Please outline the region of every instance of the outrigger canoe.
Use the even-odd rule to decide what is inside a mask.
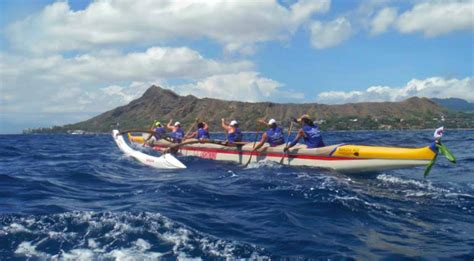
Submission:
[[[280,162],[285,165],[294,166],[304,166],[328,169],[339,172],[350,173],[378,171],[406,168],[421,166],[426,166],[435,160],[437,154],[437,149],[433,146],[428,146],[420,148],[406,148],[339,144],[319,148],[309,149],[304,145],[297,145],[290,149],[288,153],[283,152],[284,145],[274,147],[264,146],[257,151],[253,152],[253,141],[241,146],[229,146],[218,144],[200,143],[196,139],[195,143],[186,140],[187,145],[178,146],[178,155],[185,156],[193,156],[213,160],[235,162],[241,164],[246,164],[250,157],[252,162],[257,162],[265,160],[269,161]],[[177,145],[163,140],[154,143],[151,147],[156,150],[162,151]],[[150,134],[136,135],[128,134],[128,141],[143,144],[144,142],[144,135]],[[118,131],[114,131],[116,137],[123,137]]]

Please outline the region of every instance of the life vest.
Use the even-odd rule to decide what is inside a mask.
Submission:
[[[239,128],[235,128],[234,132],[228,134],[228,135],[227,139],[229,143],[239,142],[242,141],[242,134]]]
[[[285,143],[283,132],[281,128],[279,127],[275,127],[277,128],[271,128],[266,131],[267,137],[267,142],[271,145],[269,146],[274,147]]]
[[[307,148],[314,148],[323,147],[325,146],[322,137],[321,132],[318,126],[317,125],[313,126],[306,125],[302,127],[302,129],[305,135],[304,134],[304,139],[305,143],[307,146]]]
[[[197,137],[195,138],[200,139],[209,139],[210,137],[208,131],[207,131],[203,128],[199,128],[197,131]]]

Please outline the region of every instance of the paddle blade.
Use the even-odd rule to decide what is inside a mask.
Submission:
[[[437,153],[434,158],[431,160],[427,166],[427,167],[424,173],[424,177],[426,178],[429,174],[436,160],[437,156]]]
[[[279,164],[283,164],[285,156],[286,155],[288,154],[286,152],[281,158]]]
[[[437,145],[438,148],[441,154],[443,154],[450,162],[455,163],[456,163],[456,160],[454,156],[444,144],[440,144],[442,145]]]

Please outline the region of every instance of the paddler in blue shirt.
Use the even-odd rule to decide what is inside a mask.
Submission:
[[[323,140],[320,129],[311,119],[308,115],[303,115],[297,120],[303,127],[298,131],[297,135],[293,141],[289,145],[284,148],[284,152],[285,151],[297,144],[300,139],[303,138],[307,148],[316,148],[325,146]]]
[[[184,131],[183,130],[179,121],[176,121],[173,126],[172,123],[172,118],[167,125],[167,128],[171,130],[172,130],[171,137],[173,141],[173,143],[181,143],[185,135]]]
[[[154,133],[147,138],[144,143],[145,144],[151,145],[156,141],[161,140],[159,139],[164,139],[167,137],[166,132],[166,130],[160,121],[156,120],[156,122],[155,120],[151,129]]]
[[[154,127],[151,129],[155,132],[154,137],[158,140],[165,138],[166,134],[166,130],[163,125],[162,125],[160,121],[155,121]]]
[[[186,139],[191,138],[195,138],[201,141],[210,139],[210,136],[208,130],[209,128],[207,123],[205,122],[199,122],[197,125],[197,130],[186,137]]]
[[[269,143],[270,147],[273,147],[284,144],[285,142],[284,136],[282,128],[278,127],[275,119],[269,119],[268,123],[262,120],[260,122],[268,125],[269,129],[266,130],[263,134],[261,139],[259,143],[253,150],[257,150],[263,146],[265,142]]]
[[[221,119],[221,124],[223,128],[227,131],[227,141],[229,144],[233,144],[234,142],[238,142],[242,141],[242,136],[243,136],[239,128],[239,125],[237,121],[236,120],[232,120],[229,125],[226,124],[224,118]]]

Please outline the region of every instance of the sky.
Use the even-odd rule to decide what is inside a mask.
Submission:
[[[257,0],[253,1],[163,0],[76,0],[64,1],[42,0],[0,0],[0,133],[19,133],[25,128],[47,127],[81,121],[127,103],[143,95],[144,91],[153,84],[170,89],[181,95],[191,95],[229,100],[335,104],[370,101],[400,101],[412,96],[445,98],[454,97],[474,102],[474,0],[468,0],[410,0],[402,1],[380,0]]]

